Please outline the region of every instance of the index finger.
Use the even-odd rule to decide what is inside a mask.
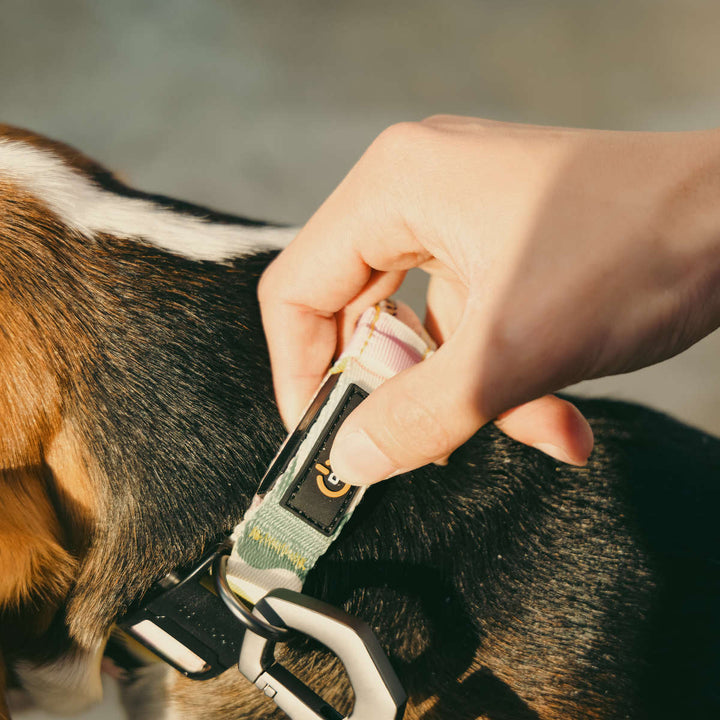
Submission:
[[[281,415],[287,426],[293,425],[320,383],[332,359],[337,343],[337,327],[336,312],[348,303],[361,291],[371,274],[371,269],[353,252],[340,252],[335,242],[328,249],[322,241],[305,250],[305,242],[294,241],[273,262],[264,273],[258,290],[263,324],[269,349],[275,393]]]

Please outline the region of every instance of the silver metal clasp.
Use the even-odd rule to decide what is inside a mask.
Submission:
[[[365,623],[319,600],[285,589],[277,589],[272,591],[255,605],[252,613],[273,626],[297,631],[317,640],[334,652],[344,665],[355,695],[354,708],[344,720],[399,720],[403,718],[407,695],[371,629]],[[293,720],[343,720],[343,716],[274,659],[274,641],[247,630],[243,639],[239,661],[239,671],[277,704]]]

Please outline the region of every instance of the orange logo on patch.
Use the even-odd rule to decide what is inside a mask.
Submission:
[[[329,460],[324,464],[316,463],[315,468],[320,474],[317,475],[316,479],[319,490],[327,497],[335,498],[340,497],[349,491],[350,486],[342,482],[331,470]]]

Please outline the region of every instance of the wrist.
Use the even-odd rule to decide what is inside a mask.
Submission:
[[[693,336],[691,343],[720,326],[720,130],[674,133],[675,143],[667,159],[669,184],[665,192],[659,198],[654,231],[666,253],[669,273],[677,283],[677,292],[687,306],[681,310],[690,323],[689,331]]]

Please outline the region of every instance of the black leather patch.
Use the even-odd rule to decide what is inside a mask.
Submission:
[[[337,431],[345,418],[353,411],[368,394],[357,385],[351,383],[324,431],[318,439],[311,453],[283,498],[280,504],[329,537],[334,532],[359,488],[344,483],[331,470],[329,458],[330,450]]]

